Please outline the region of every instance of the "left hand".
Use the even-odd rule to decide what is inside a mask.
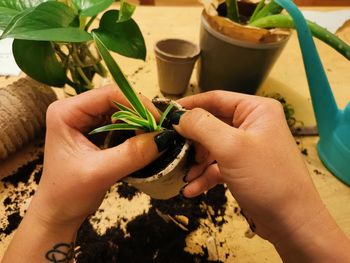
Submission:
[[[153,139],[156,134],[150,133],[136,136],[113,148],[102,150],[87,139],[85,135],[93,129],[100,125],[115,109],[112,104],[112,100],[125,104],[126,100],[117,87],[110,86],[90,91],[78,96],[56,102],[50,105],[47,114],[47,128],[45,149],[44,168],[42,178],[31,206],[31,210],[46,222],[57,224],[72,223],[79,226],[86,217],[97,210],[107,190],[117,181],[131,173],[142,168],[159,156],[158,151]]]

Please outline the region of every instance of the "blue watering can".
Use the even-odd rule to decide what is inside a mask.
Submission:
[[[313,108],[315,113],[320,139],[317,147],[320,158],[326,167],[337,177],[346,184],[350,185],[350,104],[349,102],[343,111],[338,108],[326,75],[318,54],[309,29],[303,15],[293,2],[289,0],[274,0],[280,5],[290,14],[293,19],[298,34],[299,44],[301,49],[312,101]]]

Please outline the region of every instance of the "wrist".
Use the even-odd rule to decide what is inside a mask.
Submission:
[[[47,221],[46,219],[39,215],[30,207],[15,234],[13,239],[8,248],[4,256],[3,261],[4,263],[11,262],[56,262],[48,259],[55,259],[65,260],[59,262],[71,262],[73,255],[75,238],[80,225],[76,224],[77,223],[69,224],[55,223],[51,221]]]
[[[290,229],[286,231],[285,236],[271,240],[284,262],[349,262],[350,258],[347,252],[350,248],[350,241],[338,226],[325,207],[318,214],[311,218],[302,225],[295,229]]]

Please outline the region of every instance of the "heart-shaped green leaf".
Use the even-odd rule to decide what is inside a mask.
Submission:
[[[16,39],[63,42],[81,42],[88,41],[92,39],[91,35],[86,31],[79,29],[79,23],[77,14],[75,14],[73,9],[64,4],[59,2],[50,1],[41,4],[33,9],[26,10],[15,17],[6,28],[1,38],[11,37]]]
[[[72,0],[73,3],[78,10],[79,10],[79,14],[82,16],[93,16],[97,15],[101,12],[109,7],[114,1],[115,0]]]
[[[146,48],[143,36],[138,26],[134,20],[130,19],[124,22],[117,23],[119,16],[119,10],[110,10],[103,15],[100,22],[99,28],[94,31],[99,33],[98,34],[101,40],[108,49],[115,52],[128,57],[141,59],[145,60],[146,56]]]
[[[0,30],[4,30],[13,18],[23,10],[34,7],[40,4],[40,3],[48,1],[49,0],[0,0]]]
[[[65,84],[67,79],[65,71],[58,60],[56,56],[53,48],[50,42],[41,41],[21,40],[14,40],[13,45],[13,51],[14,57],[18,66],[28,75],[34,79],[38,81],[46,84],[52,86],[61,87]]]

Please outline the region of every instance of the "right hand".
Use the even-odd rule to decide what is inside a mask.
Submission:
[[[252,228],[261,236],[272,241],[282,238],[305,227],[321,214],[328,214],[309,176],[307,168],[286,122],[282,106],[278,101],[272,99],[222,91],[214,91],[184,98],[178,102],[188,109],[181,117],[179,124],[174,126],[177,131],[185,137],[193,140],[197,146],[197,159],[200,163],[191,168],[187,176],[189,183],[182,193],[187,197],[193,197],[213,187],[218,183],[226,183],[229,189],[239,204]]]

